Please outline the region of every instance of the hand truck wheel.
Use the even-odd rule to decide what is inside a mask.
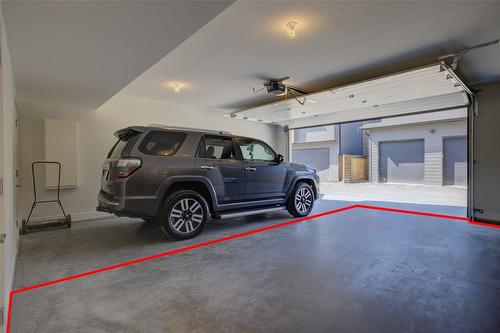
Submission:
[[[68,214],[66,220],[66,224],[67,228],[71,228],[71,225],[72,219],[70,214]]]
[[[21,229],[20,230],[20,234],[23,235],[27,233],[26,222],[26,220],[24,219],[22,219]]]

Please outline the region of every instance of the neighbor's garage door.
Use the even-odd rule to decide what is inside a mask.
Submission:
[[[466,137],[460,137],[456,138],[445,138],[443,141],[443,151],[444,155],[443,168],[443,185],[467,185],[467,141]]]
[[[311,166],[319,171],[320,181],[328,181],[329,176],[330,160],[330,153],[329,148],[312,148],[310,149],[293,149],[292,154],[292,159],[294,163],[302,164]]]
[[[381,142],[379,148],[379,181],[382,182],[407,183],[423,183],[424,179],[424,140],[412,140],[410,141]]]

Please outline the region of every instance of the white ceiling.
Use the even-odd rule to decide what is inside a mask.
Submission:
[[[500,38],[500,2],[265,2],[241,1],[234,3],[184,43],[144,73],[124,90],[127,94],[221,110],[224,113],[266,103],[273,99],[262,93],[254,94],[249,87],[261,88],[263,81],[260,76],[274,77],[291,76],[290,82],[311,92],[345,83],[344,79],[365,78],[414,66],[436,62],[436,57],[476,44]],[[462,63],[466,78],[472,81],[500,79],[500,46],[492,48],[472,51],[464,57]],[[292,20],[297,21],[297,37],[293,39],[287,38],[285,23]],[[176,94],[168,87],[169,81],[183,81],[188,85],[184,91]]]
[[[221,114],[269,102],[272,98],[262,93],[253,94],[250,87],[260,88],[264,77],[292,76],[291,83],[311,92],[357,80],[435,62],[438,56],[459,50],[464,47],[500,38],[500,2],[279,2],[239,1],[224,9],[228,4],[208,1],[199,3],[161,2],[124,2],[60,3],[3,3],[19,98],[49,104],[75,103],[98,106],[128,82],[133,81],[119,93],[218,110]],[[461,65],[465,79],[470,82],[500,80],[500,46],[490,48],[472,51],[463,58]],[[297,36],[294,40],[287,37],[285,24],[290,20],[298,21]],[[179,93],[174,93],[169,85],[173,82],[183,82],[187,86]],[[164,57],[134,80],[131,79],[164,55]]]
[[[180,44],[233,2],[231,1],[158,1],[154,2],[134,1],[2,1],[2,7],[15,78],[18,101],[46,105],[68,106],[72,109],[94,109],[102,104],[136,77]]]

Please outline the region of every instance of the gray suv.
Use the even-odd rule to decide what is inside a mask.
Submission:
[[[177,240],[193,238],[201,232],[209,217],[218,218],[253,213],[259,213],[274,209],[286,208],[290,214],[296,217],[308,216],[319,193],[319,179],[316,170],[307,166],[284,162],[282,155],[276,154],[272,148],[264,142],[256,139],[231,135],[231,133],[152,125],[147,127],[139,126],[128,127],[114,133],[118,140],[109,153],[103,167],[97,210],[113,213],[119,216],[139,217],[149,221],[157,221],[164,233]]]

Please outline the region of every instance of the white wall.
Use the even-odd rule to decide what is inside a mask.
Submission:
[[[96,197],[100,187],[100,178],[102,164],[109,150],[116,140],[113,134],[118,129],[132,125],[145,125],[153,123],[159,123],[175,126],[192,127],[216,130],[224,130],[240,135],[253,136],[268,142],[271,146],[276,147],[277,135],[277,127],[248,121],[228,118],[219,115],[212,111],[196,109],[188,106],[168,104],[164,102],[142,99],[119,94],[106,103],[96,111],[79,112],[51,107],[29,104],[19,103],[20,115],[19,125],[21,190],[20,195],[21,204],[19,214],[26,218],[33,199],[31,175],[31,162],[37,159],[43,159],[44,154],[43,141],[44,134],[43,119],[46,117],[76,121],[79,125],[78,140],[79,186],[74,189],[67,189],[61,190],[61,198],[65,208],[75,220],[91,218],[101,215],[95,212],[96,202]],[[39,217],[46,217],[56,214],[57,210],[51,207],[41,207]]]
[[[373,182],[378,182],[379,172],[379,142],[392,141],[420,139],[425,139],[425,167],[424,184],[433,185],[442,185],[443,181],[443,137],[466,136],[467,130],[466,120],[457,121],[438,123],[430,125],[418,125],[369,129],[369,159],[368,163],[369,173],[369,179]]]
[[[478,115],[474,120],[474,158],[475,162],[473,168],[474,183],[473,190],[473,207],[484,210],[484,214],[476,213],[477,217],[488,220],[500,222],[500,83],[479,86],[477,95],[479,106]]]
[[[1,163],[4,196],[0,200],[0,205],[3,200],[3,206],[0,210],[2,214],[0,217],[1,232],[6,233],[5,242],[2,246],[3,255],[2,279],[2,298],[4,309],[8,309],[9,294],[11,290],[14,276],[16,256],[17,254],[17,236],[16,217],[15,213],[16,209],[15,166],[16,162],[15,145],[15,120],[16,116],[15,107],[15,88],[11,65],[11,61],[5,33],[4,22],[0,8],[1,52],[1,62],[2,66],[1,81],[1,111],[2,115],[1,128],[1,141],[2,146],[1,151],[2,158]],[[6,310],[4,318],[7,318],[8,314]]]

